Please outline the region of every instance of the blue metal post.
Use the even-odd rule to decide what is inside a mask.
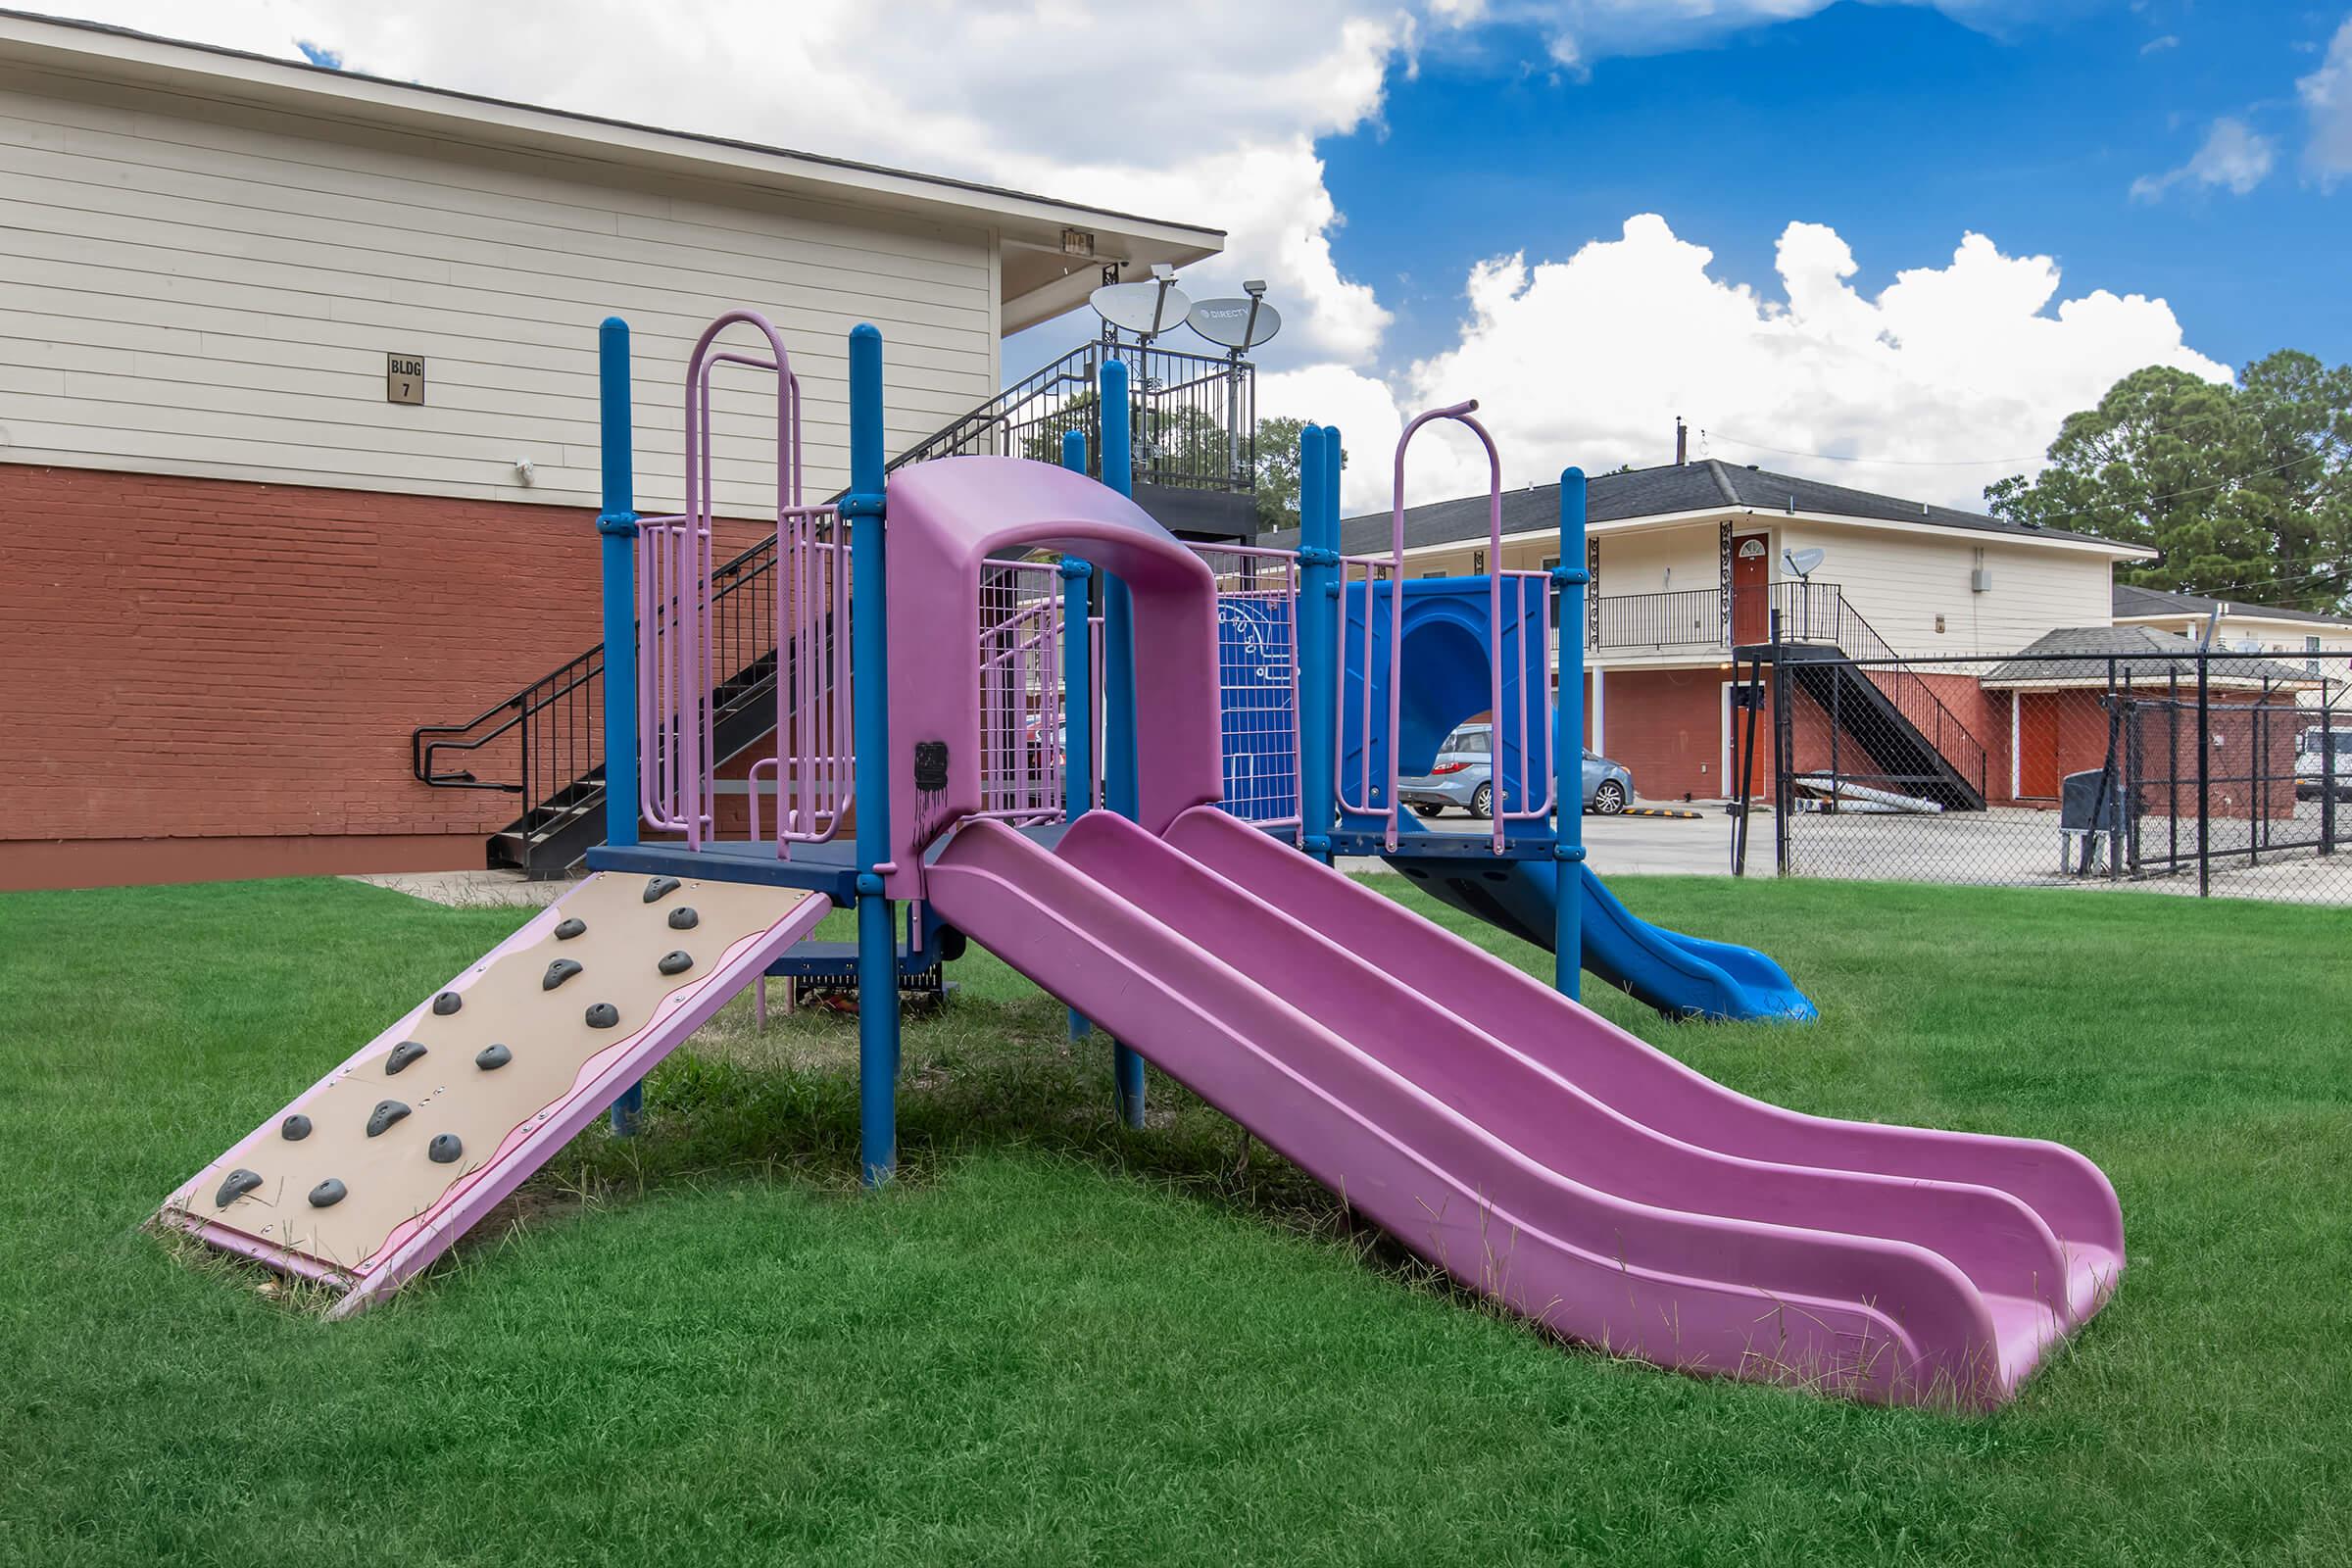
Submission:
[[[1092,760],[1094,720],[1091,631],[1091,564],[1065,555],[1059,568],[1063,586],[1063,628],[1065,817],[1074,820],[1093,807]],[[1087,446],[1084,432],[1070,429],[1062,437],[1061,465],[1081,476],[1087,472]],[[1091,1022],[1075,1008],[1068,1009],[1068,1037],[1076,1041],[1091,1034]]]
[[[884,896],[881,866],[890,859],[888,672],[881,335],[870,323],[859,323],[850,334],[851,485],[838,510],[852,528],[852,639],[855,766],[858,789],[856,830],[859,1023],[860,1146],[862,1178],[869,1187],[886,1182],[896,1169],[895,1091],[900,1055],[900,996],[898,986],[896,909]]]
[[[1139,813],[1135,663],[1131,596],[1127,585],[1113,573],[1103,578],[1104,743],[1104,808],[1132,819]],[[1101,366],[1098,387],[1102,482],[1123,496],[1133,495],[1128,367],[1114,358]],[[1143,1126],[1145,1082],[1143,1058],[1123,1043],[1113,1043],[1114,1086],[1118,1114],[1129,1127]]]
[[[1330,834],[1334,816],[1334,721],[1336,712],[1334,622],[1337,556],[1324,523],[1327,465],[1337,443],[1326,443],[1324,428],[1309,423],[1300,435],[1300,513],[1299,602],[1297,610],[1299,682],[1301,846],[1307,854],[1328,864],[1331,860]]]
[[[633,498],[633,446],[629,330],[623,318],[607,318],[599,327],[602,503],[597,522],[600,539],[604,661],[606,834],[608,844],[626,847],[639,843],[639,758],[634,554],[638,529]],[[610,1108],[610,1124],[614,1136],[632,1136],[642,1116],[643,1087],[641,1080],[622,1093]]]
[[[1582,749],[1585,724],[1585,589],[1592,579],[1587,566],[1587,480],[1582,468],[1572,466],[1562,471],[1560,486],[1559,564],[1550,573],[1560,600],[1558,642],[1560,673],[1552,742],[1555,824],[1553,853],[1557,876],[1554,942],[1555,989],[1572,1000],[1581,998],[1584,850],[1582,811]]]

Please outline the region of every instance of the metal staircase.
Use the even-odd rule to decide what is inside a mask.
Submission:
[[[1797,582],[1773,584],[1776,642],[1738,650],[1738,657],[1779,662],[1792,686],[1813,702],[1828,720],[1871,760],[1870,781],[1937,802],[1948,809],[1983,810],[1986,805],[1986,749],[1927,682],[1906,663],[1833,584]]]
[[[886,468],[952,455],[1000,455],[1058,462],[1065,430],[1085,432],[1091,471],[1100,470],[1100,412],[1093,393],[1102,361],[1115,354],[1132,368],[1133,485],[1138,503],[1179,533],[1251,532],[1254,514],[1254,369],[1248,362],[1096,341],[1064,355],[899,454]],[[543,880],[570,875],[604,835],[603,693],[604,647],[600,642],[464,722],[418,726],[411,734],[412,774],[433,788],[485,791],[517,797],[516,815],[486,840],[486,864]],[[712,717],[716,759],[722,767],[774,730],[777,662],[776,540],[772,534],[713,569],[713,668],[729,671],[714,687]],[[809,654],[830,659],[830,647]]]

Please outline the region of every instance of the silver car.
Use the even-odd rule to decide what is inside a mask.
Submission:
[[[1493,726],[1488,722],[1478,722],[1459,726],[1441,744],[1429,774],[1398,779],[1398,798],[1424,818],[1435,818],[1450,806],[1481,819],[1490,818],[1494,806]],[[1582,801],[1585,810],[1605,816],[1623,812],[1635,797],[1631,772],[1620,764],[1586,749],[1582,755]]]

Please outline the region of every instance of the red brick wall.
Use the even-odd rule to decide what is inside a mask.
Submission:
[[[226,875],[481,861],[480,836],[512,816],[512,796],[426,788],[410,775],[410,731],[418,724],[462,721],[594,643],[599,628],[597,536],[586,513],[554,507],[1,465],[0,705],[12,742],[0,755],[0,887],[75,881],[74,845],[91,846],[92,881],[135,880],[125,841],[247,840],[250,858],[155,847],[161,874]],[[766,531],[749,522],[725,529],[724,555]]]
[[[1604,674],[1602,750],[1633,772],[1639,795],[1649,800],[1676,800],[1688,794],[1695,798],[1721,798],[1735,793],[1732,783],[1722,778],[1722,686],[1728,672],[1712,666],[1683,670],[1614,669]],[[1759,758],[1759,789],[1769,786],[1768,752]],[[1758,733],[1769,737],[1768,725]]]

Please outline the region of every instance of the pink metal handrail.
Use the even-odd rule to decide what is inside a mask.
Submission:
[[[789,858],[792,843],[822,843],[836,836],[855,799],[854,694],[848,655],[851,557],[835,508],[803,508],[795,500],[778,517],[779,564],[777,587],[776,750],[778,785],[777,846],[779,858]]]
[[[800,503],[800,390],[777,329],[760,313],[738,309],[717,317],[701,334],[690,357],[684,399],[685,508],[681,515],[639,522],[640,730],[652,754],[641,772],[640,811],[649,827],[685,834],[691,850],[715,834],[715,737],[710,709],[713,683],[711,580],[714,511],[710,431],[713,374],[718,365],[729,364],[771,371],[777,378],[776,492],[779,519]],[[766,339],[769,358],[715,349],[718,334],[736,323],[750,324]]]
[[[1105,721],[1104,616],[1091,614],[1088,619],[1090,690],[1090,720],[1088,726],[1091,756],[1089,763],[1089,809],[1099,807],[1104,798]]]
[[[689,717],[681,710],[680,690],[691,690],[691,683],[681,684],[678,669],[687,633],[683,628],[693,612],[691,597],[680,590],[692,551],[693,521],[683,514],[639,518],[637,561],[639,662],[639,723],[645,749],[640,784],[640,812],[648,826],[666,831],[687,831],[679,797],[681,744],[693,734]]]
[[[987,560],[982,568],[997,575],[999,585],[982,591],[1003,596],[1000,607],[1010,612],[981,630],[978,652],[982,722],[980,768],[982,809],[972,814],[1019,823],[1051,822],[1065,815],[1066,732],[1060,732],[1064,703],[1061,659],[1062,612],[1058,566],[1050,563]],[[1037,706],[1033,715],[1028,702],[1031,673],[1035,671]],[[1044,579],[1028,590],[1020,586],[1024,576]],[[1032,769],[1030,732],[1034,721],[1036,766]]]
[[[1454,419],[1475,433],[1490,460],[1490,661],[1491,710],[1499,721],[1501,706],[1500,470],[1498,454],[1491,434],[1475,416],[1476,399],[1417,415],[1400,433],[1394,457],[1391,550],[1386,560],[1369,556],[1345,559],[1340,567],[1344,607],[1347,565],[1364,565],[1366,588],[1362,637],[1364,684],[1361,714],[1362,755],[1359,762],[1357,799],[1348,800],[1345,761],[1345,724],[1335,737],[1335,793],[1343,812],[1385,817],[1385,847],[1395,851],[1398,842],[1397,760],[1396,740],[1400,726],[1404,479],[1406,451],[1420,427],[1436,419]],[[1377,596],[1375,570],[1386,569],[1391,584],[1389,624],[1387,727],[1388,755],[1385,809],[1371,808],[1373,617]],[[1346,688],[1346,628],[1343,614],[1342,648],[1334,677],[1343,699]],[[1494,847],[1500,852],[1504,842],[1504,818],[1499,810],[1494,817]],[[1526,759],[1522,748],[1523,799]]]
[[[1547,751],[1552,729],[1551,662],[1553,655],[1549,608],[1550,578],[1546,571],[1494,569],[1491,594],[1496,676],[1499,680],[1501,644],[1506,624],[1524,639],[1530,590],[1534,592],[1541,645],[1535,674],[1541,682],[1532,721],[1542,724]],[[1543,820],[1550,814],[1557,795],[1561,760],[1556,758],[1544,777],[1544,795],[1540,805],[1527,805],[1532,795],[1531,759],[1538,735],[1531,731],[1529,681],[1522,646],[1518,711],[1519,809],[1494,811],[1495,845],[1501,846],[1503,825],[1508,821]],[[1492,607],[1499,603],[1499,583],[1507,578],[1513,585],[1513,612],[1507,624]],[[1499,734],[1502,716],[1497,710],[1493,717]]]

